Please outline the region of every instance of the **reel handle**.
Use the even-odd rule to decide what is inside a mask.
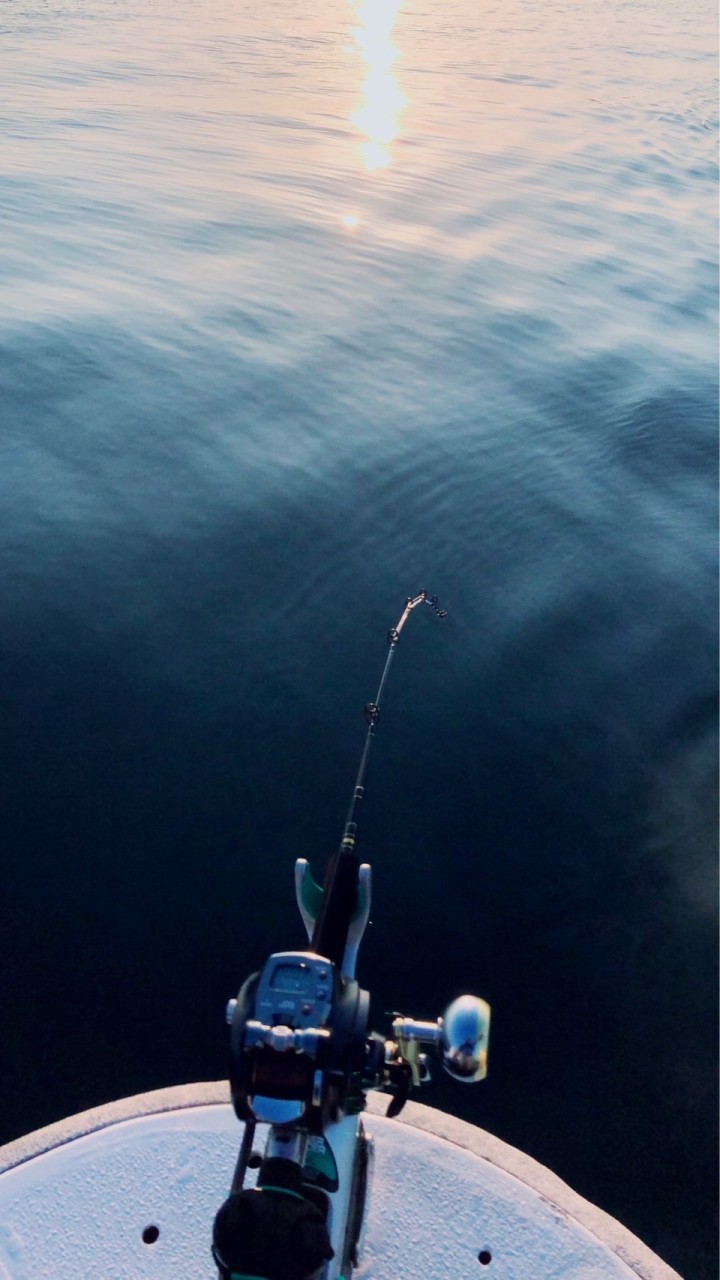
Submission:
[[[394,1044],[389,1042],[389,1061],[397,1063],[402,1060],[410,1065],[414,1084],[420,1084],[429,1074],[418,1047],[423,1044],[435,1046],[440,1054],[443,1067],[454,1079],[468,1083],[483,1080],[487,1074],[487,1061],[491,1010],[489,1004],[481,998],[465,994],[453,1001],[435,1023],[417,1020],[397,1015],[393,1021]]]

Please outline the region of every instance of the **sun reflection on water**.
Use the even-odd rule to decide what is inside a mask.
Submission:
[[[362,105],[351,119],[363,135],[360,150],[365,167],[369,172],[387,168],[392,161],[391,144],[398,133],[398,119],[406,101],[392,67],[399,53],[391,38],[403,0],[350,0],[354,22],[351,31],[365,70]]]

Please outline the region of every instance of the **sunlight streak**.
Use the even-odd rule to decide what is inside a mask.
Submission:
[[[362,105],[351,119],[364,136],[359,148],[367,171],[375,171],[389,167],[392,158],[391,145],[398,133],[398,118],[406,102],[393,69],[398,52],[391,39],[395,25],[403,0],[350,0],[356,25],[352,26],[352,34],[365,70]]]

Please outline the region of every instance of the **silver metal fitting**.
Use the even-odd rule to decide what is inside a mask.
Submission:
[[[440,1019],[434,1023],[403,1017],[398,1017],[393,1020],[393,1032],[399,1041],[439,1044],[442,1031]]]
[[[295,1030],[286,1026],[269,1026],[257,1020],[250,1019],[245,1025],[245,1048],[268,1047],[280,1053],[293,1052],[301,1053],[312,1058],[317,1057],[320,1047],[331,1040],[331,1032],[324,1028],[310,1028]]]

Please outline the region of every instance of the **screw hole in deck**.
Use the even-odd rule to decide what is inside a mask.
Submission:
[[[492,1255],[489,1249],[481,1249],[478,1255],[478,1261],[482,1266],[486,1266],[490,1264],[492,1260]]]
[[[154,1244],[158,1240],[160,1233],[159,1229],[156,1225],[152,1224],[145,1227],[142,1233],[142,1239],[145,1244],[150,1245]]]

